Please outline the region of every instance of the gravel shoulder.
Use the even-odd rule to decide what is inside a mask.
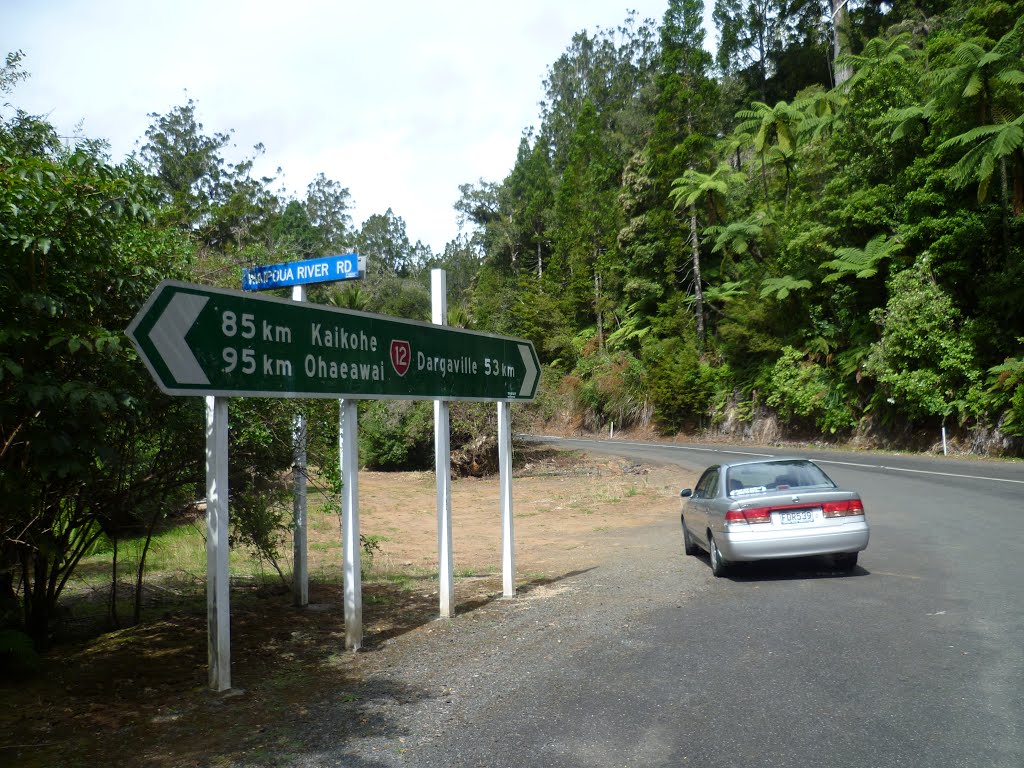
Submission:
[[[474,746],[487,738],[488,727],[510,696],[520,701],[559,695],[549,690],[547,682],[579,654],[592,653],[596,644],[612,663],[625,657],[643,629],[638,625],[656,604],[679,607],[687,598],[687,578],[694,579],[694,570],[684,573],[677,515],[664,515],[643,526],[604,533],[595,539],[588,562],[553,578],[523,588],[514,600],[494,600],[447,621],[436,621],[394,639],[369,654],[348,660],[362,669],[362,681],[350,691],[349,700],[324,702],[318,708],[301,750],[276,756],[286,764],[305,767],[336,766],[372,767],[485,765],[474,753]],[[671,595],[651,593],[650,584],[664,581],[666,567],[681,590]],[[527,709],[518,714],[524,734],[530,730],[532,713]]]

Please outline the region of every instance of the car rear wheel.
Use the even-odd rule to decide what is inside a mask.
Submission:
[[[713,536],[709,532],[708,538],[710,561],[711,569],[714,576],[721,577],[727,573],[729,567],[729,563],[722,555]]]
[[[833,555],[833,562],[835,567],[839,570],[848,572],[854,570],[858,561],[858,552],[853,552],[851,553],[840,553]]]
[[[684,517],[681,516],[682,533],[684,549],[685,554],[690,556],[698,554],[699,550],[698,546],[694,541],[687,528]]]

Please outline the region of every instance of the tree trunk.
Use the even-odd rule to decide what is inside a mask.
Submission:
[[[147,530],[145,542],[139,559],[136,582],[133,611],[133,624],[137,624],[141,621],[143,577],[147,555],[151,542],[156,523],[160,516],[160,512],[154,512]]]
[[[761,159],[761,174],[763,189],[765,197],[766,208],[769,216],[772,216],[771,203],[766,171],[766,163],[763,151],[760,155]]]
[[[841,67],[836,63],[841,54],[849,52],[849,25],[847,9],[847,0],[830,0],[832,12],[833,55],[834,55],[833,65],[835,73],[835,86],[841,85],[853,75],[851,66]]]
[[[49,644],[49,626],[51,615],[50,607],[47,597],[47,562],[45,557],[37,551],[34,555],[27,555],[25,565],[25,602],[26,630],[38,649],[45,647]]]
[[[703,297],[700,264],[700,255],[696,206],[692,202],[689,206],[690,210],[691,250],[693,265],[695,304],[695,315],[698,339],[701,350],[703,351],[705,337],[704,314]]]
[[[1013,185],[1013,211],[1015,216],[1021,216],[1024,212],[1024,161],[1019,161],[1015,170]]]
[[[119,539],[113,536],[112,577],[109,604],[109,617],[112,625],[115,629],[120,628],[120,623],[117,606],[118,592],[118,565],[119,543]]]

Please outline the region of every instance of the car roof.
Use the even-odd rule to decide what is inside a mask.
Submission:
[[[727,469],[742,466],[765,464],[792,463],[813,464],[812,460],[804,458],[792,456],[780,456],[778,457],[766,458],[751,460],[726,462],[718,464],[719,469]]]

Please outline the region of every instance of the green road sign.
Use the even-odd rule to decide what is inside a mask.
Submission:
[[[539,381],[539,363],[534,347],[529,341],[361,312],[326,307],[167,280],[158,286],[126,330],[160,389],[171,395],[195,395],[378,399],[429,399],[499,401],[528,401],[534,399]]]

